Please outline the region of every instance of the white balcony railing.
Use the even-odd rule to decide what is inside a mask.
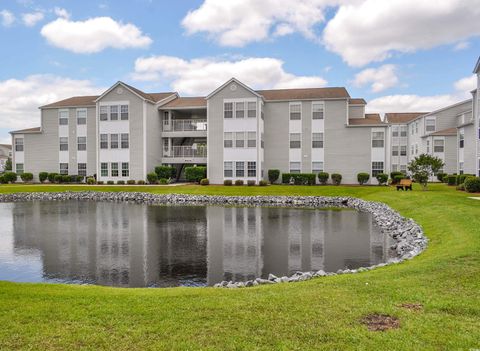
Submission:
[[[198,146],[173,146],[169,152],[164,153],[164,157],[185,158],[206,158],[207,156],[207,148],[206,146],[202,146],[196,145]]]
[[[176,132],[191,131],[207,131],[207,119],[180,119],[178,120],[171,120],[171,123],[168,123],[168,121],[164,121],[164,131],[172,131]]]

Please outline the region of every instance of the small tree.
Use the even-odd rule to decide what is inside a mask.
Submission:
[[[357,180],[360,185],[363,185],[369,181],[370,175],[367,173],[358,173],[357,176]]]
[[[428,179],[439,171],[444,165],[443,161],[439,158],[426,154],[421,154],[410,162],[407,169],[411,172],[413,179],[417,182],[422,185],[423,190],[426,190],[428,181]]]
[[[275,183],[279,178],[280,174],[280,170],[276,169],[269,169],[268,172],[268,178],[271,184]]]
[[[6,160],[5,165],[5,171],[12,171],[12,161],[10,157]]]

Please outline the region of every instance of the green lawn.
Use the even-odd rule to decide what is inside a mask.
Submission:
[[[398,192],[388,187],[306,186],[233,187],[213,186],[147,187],[137,186],[82,186],[14,185],[0,186],[0,192],[84,190],[91,189],[102,191],[136,191],[240,195],[264,194],[293,195],[346,195],[387,203],[405,216],[414,218],[424,229],[430,241],[428,249],[414,260],[364,273],[321,278],[301,283],[276,285],[234,290],[207,288],[127,289],[39,284],[20,284],[0,282],[0,349],[65,350],[81,348],[87,349],[138,350],[181,349],[258,350],[461,350],[480,349],[480,201],[468,199],[469,195],[442,184],[432,185],[425,192],[416,187],[413,192]],[[400,329],[383,332],[371,332],[359,322],[363,316],[375,312],[389,314],[400,318]],[[424,310],[415,312],[397,306],[407,302],[424,304]]]

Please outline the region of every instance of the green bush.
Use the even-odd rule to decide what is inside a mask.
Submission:
[[[228,179],[226,180],[224,180],[224,186],[231,186],[232,184],[232,180]]]
[[[269,170],[268,171],[268,178],[271,184],[275,183],[279,178],[280,174],[280,170],[276,169],[271,169]]]
[[[40,172],[39,175],[39,180],[42,184],[43,183],[48,179],[48,172]]]
[[[97,185],[103,185],[104,183],[104,181],[97,181]]]
[[[235,183],[236,186],[243,186],[244,185],[244,181],[242,180],[236,180]]]
[[[329,173],[325,172],[319,172],[317,176],[320,183],[320,184],[324,185],[327,184],[329,177]]]
[[[48,174],[47,178],[50,183],[54,183],[55,181],[55,176],[59,175],[57,174],[59,173],[48,173]]]
[[[159,184],[163,185],[167,185],[168,183],[168,179],[164,178],[160,178],[162,179],[159,179]]]
[[[342,175],[337,173],[333,173],[331,176],[332,180],[332,183],[335,185],[340,185],[342,180]]]
[[[404,173],[397,171],[395,171],[390,173],[390,177],[392,181],[392,184],[396,184],[402,179],[404,179],[405,176]],[[402,178],[400,178],[397,176],[402,176]]]
[[[158,182],[158,177],[157,173],[148,173],[147,176],[147,180],[149,184],[157,184]]]
[[[94,185],[96,182],[94,178],[93,177],[89,177],[88,179],[87,177],[86,183],[90,185]]]
[[[248,180],[247,182],[247,186],[254,186],[256,185],[256,181],[254,180]]]
[[[457,175],[448,175],[447,178],[447,183],[450,187],[451,186],[457,185]]]
[[[462,183],[462,184],[456,186],[456,190],[463,191],[465,191],[465,184]]]
[[[259,186],[267,186],[268,184],[269,183],[265,180],[260,180],[259,182]]]
[[[81,175],[77,175],[76,177],[75,175],[76,181],[77,183],[81,183],[84,182],[84,181],[86,177]]]
[[[5,172],[3,175],[7,183],[15,183],[15,182],[17,179],[17,174],[13,172]]]
[[[285,184],[290,184],[290,180],[293,179],[293,183],[296,185],[313,185],[315,184],[316,174],[312,173],[283,173],[282,176],[282,183]]]
[[[4,176],[5,175],[0,175],[0,184],[6,184],[8,183]]]
[[[437,173],[436,176],[438,181],[443,182],[444,182],[444,177],[448,176],[447,175],[447,173],[439,172],[441,173]]]
[[[111,180],[109,180],[105,183],[108,185],[114,185],[115,183],[115,181]]]
[[[358,173],[357,176],[357,180],[360,185],[363,185],[369,181],[370,175],[367,173]]]
[[[456,185],[460,185],[464,183],[465,179],[468,176],[465,174],[459,174],[461,175],[457,175],[456,181]]]
[[[20,178],[21,178],[23,182],[29,182],[33,180],[33,174],[28,172],[27,172],[20,174]]]
[[[480,177],[468,177],[465,182],[464,185],[466,191],[470,193],[475,193],[480,192]]]
[[[123,180],[118,180],[116,184],[119,185],[125,185],[125,181]]]
[[[62,183],[63,179],[62,175],[58,174],[55,174],[54,177],[54,181],[52,182],[57,183]]]
[[[382,173],[378,173],[376,176],[376,178],[378,182],[379,185],[383,185],[387,183],[388,179],[388,174]]]
[[[135,185],[136,184],[135,180],[127,180],[127,184],[130,185]]]
[[[195,167],[186,167],[185,170],[185,177],[187,181],[192,182],[198,183],[207,176],[207,171],[206,167],[201,166],[197,166]]]
[[[164,179],[174,178],[176,174],[176,170],[175,167],[167,166],[159,166],[155,167],[155,172],[157,175],[157,179],[166,178]]]
[[[146,184],[144,180],[138,180],[137,183],[137,185],[145,185]]]
[[[203,178],[202,180],[201,178],[200,185],[204,186],[209,185],[209,179],[207,178]]]
[[[72,176],[68,175],[63,175],[62,178],[62,182],[65,183],[71,183],[72,181]]]

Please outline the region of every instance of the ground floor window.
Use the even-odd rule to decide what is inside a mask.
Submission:
[[[256,162],[252,161],[254,162],[248,162],[247,165],[247,176],[250,177],[256,177]]]
[[[68,171],[69,167],[68,163],[60,163],[59,170],[60,168],[60,174],[63,175],[68,175]]]
[[[122,177],[129,177],[129,163],[127,162],[123,162],[122,165]]]
[[[392,172],[397,172],[398,170],[398,164],[392,164],[391,168]]]
[[[118,177],[119,175],[118,163],[111,163],[111,177]]]
[[[300,173],[301,171],[301,162],[290,162],[289,168],[289,172],[292,173]]]
[[[407,166],[405,165],[400,165],[400,172],[404,173],[405,174],[406,174],[407,168]]]
[[[459,162],[459,174],[463,174],[464,172],[464,162]]]
[[[224,163],[224,177],[233,177],[233,162],[229,161],[225,162]]]
[[[25,173],[24,172],[24,164],[22,163],[17,163],[15,169],[17,175]]]
[[[372,178],[377,176],[379,173],[383,173],[384,171],[384,162],[372,162]]]
[[[102,177],[108,177],[108,163],[101,163],[101,168],[100,172]]]
[[[236,177],[244,177],[245,175],[245,163],[241,161],[242,162],[235,162],[235,173]]]
[[[82,176],[86,176],[87,174],[87,164],[85,163],[78,163],[78,175]]]
[[[312,162],[312,173],[316,173],[323,172],[323,162]]]

